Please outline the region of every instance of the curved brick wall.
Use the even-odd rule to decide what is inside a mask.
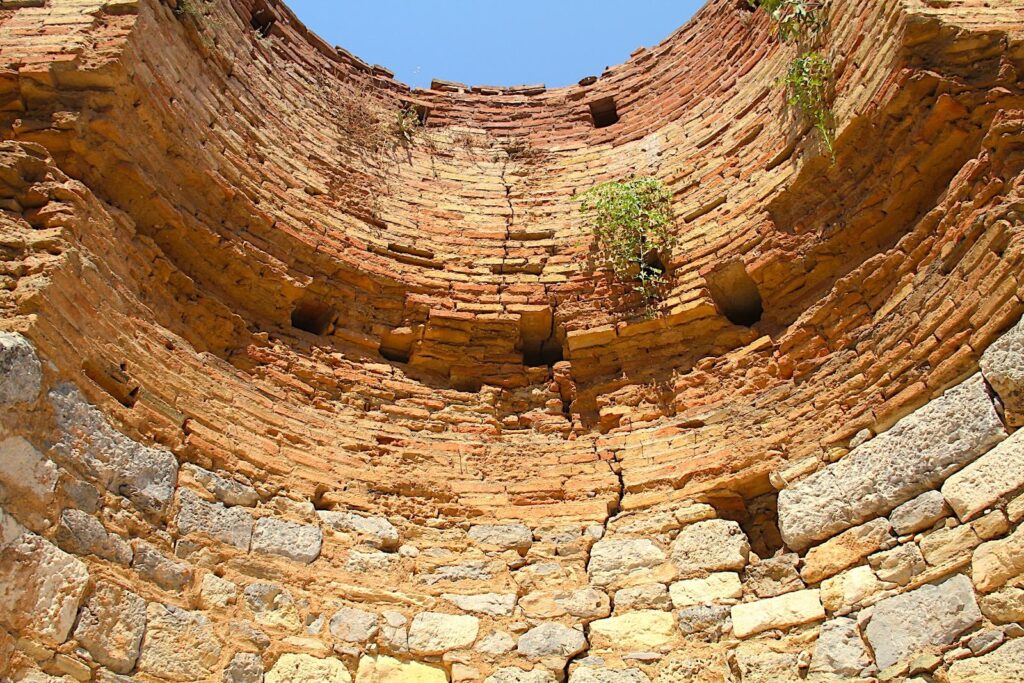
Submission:
[[[1023,453],[1015,430],[1024,424],[1021,173],[1024,168],[1024,2],[833,2],[828,43],[837,60],[835,164],[787,110],[777,82],[792,56],[765,17],[734,0],[714,0],[663,43],[569,89],[474,87],[444,82],[413,92],[379,68],[323,43],[276,0],[25,0],[0,6],[0,634],[2,681],[531,681],[610,682],[844,680],[1015,681],[1024,665]],[[670,290],[651,319],[628,291],[586,265],[593,239],[578,213],[578,195],[595,184],[632,173],[658,176],[672,192],[678,246],[668,263]],[[410,106],[427,122],[406,140],[392,123]],[[589,105],[613,99],[619,122],[596,128]],[[761,306],[761,318],[748,326],[733,313]]]

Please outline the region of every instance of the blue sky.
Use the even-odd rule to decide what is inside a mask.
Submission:
[[[554,87],[571,84],[588,75],[599,75],[606,66],[624,62],[636,47],[655,45],[688,20],[704,4],[701,0],[393,0],[285,0],[304,23],[330,43],[344,47],[368,62],[380,64],[396,72],[397,78],[415,87],[426,87],[433,77],[476,85],[511,85],[541,83]]]

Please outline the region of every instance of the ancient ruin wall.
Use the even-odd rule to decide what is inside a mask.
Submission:
[[[837,59],[834,161],[786,104],[777,82],[793,55],[763,13],[734,0],[714,0],[663,43],[570,88],[472,86],[442,82],[416,92],[312,34],[273,0],[16,0],[0,7],[0,680],[645,682],[888,679],[1013,682],[1024,664],[1023,452],[1016,429],[1024,424],[1021,174],[1024,167],[1024,2],[833,1],[827,44]],[[578,211],[580,194],[598,183],[632,174],[657,176],[671,190],[677,246],[667,264],[669,289],[651,318],[633,292],[588,263],[594,238]],[[589,105],[612,100],[620,120],[597,128]],[[406,134],[395,123],[405,109],[426,121]],[[761,308],[758,320],[740,320],[731,311]]]

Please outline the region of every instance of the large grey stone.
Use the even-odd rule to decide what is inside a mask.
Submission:
[[[617,614],[629,611],[653,609],[666,610],[673,608],[667,587],[663,584],[657,583],[652,583],[622,589],[615,592],[614,597],[615,610]]]
[[[179,532],[182,536],[194,533],[206,534],[214,539],[246,551],[250,548],[254,525],[253,517],[241,507],[227,508],[223,504],[205,501],[192,491],[183,488],[179,495],[180,507],[176,520]]]
[[[520,655],[534,661],[550,657],[561,659],[568,659],[584,651],[587,646],[587,641],[582,631],[559,623],[548,622],[539,625],[529,630],[520,637],[517,646],[517,650]]]
[[[42,368],[33,346],[25,337],[18,333],[0,332],[0,406],[34,402],[41,392]]]
[[[262,518],[257,521],[252,538],[251,552],[282,556],[308,565],[319,557],[322,544],[322,533],[319,527],[273,518]]]
[[[1024,486],[1024,430],[1018,430],[1006,440],[978,459],[950,477],[942,487],[942,494],[962,521],[967,521],[977,516],[1005,496]]]
[[[151,581],[164,589],[179,591],[185,588],[191,582],[192,572],[188,565],[177,561],[163,554],[153,546],[141,540],[136,540],[133,544],[135,554],[132,566],[144,579]]]
[[[970,579],[963,575],[957,575],[938,585],[928,585],[883,601],[877,604],[865,630],[867,638],[875,654],[877,667],[884,669],[908,658],[926,647],[949,645],[964,632],[978,624],[983,619],[973,591]]]
[[[162,515],[172,499],[177,481],[178,463],[173,455],[165,450],[145,446],[128,438],[114,429],[97,409],[86,401],[77,388],[65,383],[51,391],[48,395],[53,406],[60,436],[52,451],[55,457],[87,477],[100,483],[110,491],[128,498],[137,508],[146,513]]]
[[[476,640],[479,630],[479,618],[471,616],[426,612],[415,615],[410,627],[408,637],[409,648],[414,654],[427,655],[439,655],[451,651],[470,647]]]
[[[797,554],[791,553],[761,560],[757,563],[749,565],[745,570],[744,589],[760,598],[768,598],[806,588],[797,570],[799,558]]]
[[[47,503],[55,490],[58,477],[58,470],[56,465],[41,454],[30,442],[20,437],[11,437],[0,442],[0,491],[10,497],[27,495],[39,502]]]
[[[234,656],[225,669],[222,677],[223,683],[263,683],[264,677],[263,662],[259,655],[251,653],[239,653]]]
[[[727,605],[701,605],[683,608],[677,614],[678,623],[681,633],[685,636],[713,642],[719,640],[731,627],[731,607]]]
[[[989,347],[983,354],[979,364],[986,379],[999,396],[1003,404],[1008,424],[1014,427],[1024,426],[1024,318],[1018,324]]]
[[[494,617],[511,616],[516,604],[516,593],[491,593],[467,595],[463,595],[444,593],[441,597],[455,605],[460,609],[466,612],[470,612]]]
[[[13,516],[0,507],[0,550],[17,539],[26,532],[25,527],[20,524]]]
[[[85,564],[35,534],[25,533],[6,545],[0,553],[0,623],[12,632],[50,646],[56,646],[66,641],[75,621],[79,606],[89,580],[89,574]]]
[[[347,511],[319,511],[318,514],[323,524],[338,531],[354,533],[364,538],[369,544],[382,550],[394,550],[399,546],[400,538],[398,531],[385,517],[367,516]]]
[[[630,583],[649,582],[658,569],[666,562],[666,554],[649,539],[604,539],[598,542],[592,547],[588,569],[592,584],[599,586],[605,586],[617,583]]]
[[[342,641],[352,643],[365,643],[374,639],[379,631],[379,619],[377,613],[347,607],[339,610],[332,616],[329,627],[331,635]]]
[[[132,550],[128,543],[118,535],[107,532],[101,522],[90,515],[74,509],[63,510],[54,538],[60,548],[77,555],[94,555],[127,566],[131,563],[133,556]]]
[[[925,491],[936,487],[948,477],[1006,438],[1006,432],[985,387],[984,379],[978,374],[898,422],[893,428],[853,450],[849,455],[780,492],[778,499],[779,522],[783,538],[789,547],[799,550],[880,515],[887,515],[892,509]]]
[[[471,527],[469,531],[469,537],[478,544],[487,547],[492,547],[504,550],[513,550],[525,554],[532,545],[533,537],[531,530],[523,524],[501,524],[499,525],[479,525]]]
[[[147,609],[147,625],[138,666],[138,671],[163,679],[173,681],[190,681],[209,680],[220,658],[221,644],[210,621],[201,612],[190,612],[176,607],[150,603]]]
[[[131,672],[139,656],[142,641],[146,626],[146,602],[140,597],[116,585],[101,581],[82,609],[74,637],[92,656],[99,663],[116,673],[127,674]]]
[[[676,566],[683,577],[699,576],[711,572],[742,570],[747,564],[750,548],[747,538],[738,523],[728,520],[714,519],[694,523],[683,528],[672,543],[671,548],[672,563]]]
[[[221,502],[229,506],[255,506],[259,501],[258,493],[252,486],[225,478],[215,473],[192,464],[185,464],[181,467],[188,472],[196,482],[202,486]]]
[[[253,613],[257,622],[264,625],[289,630],[297,630],[301,625],[301,620],[295,601],[289,592],[279,585],[268,583],[255,583],[246,587],[243,592],[245,603]]]
[[[890,515],[890,521],[895,532],[900,535],[909,535],[930,528],[938,521],[948,515],[950,511],[944,496],[938,491],[931,490],[926,492],[895,508]]]
[[[873,675],[876,671],[872,657],[861,635],[856,621],[848,618],[838,618],[824,623],[821,628],[810,667],[811,673],[820,673],[855,678]]]

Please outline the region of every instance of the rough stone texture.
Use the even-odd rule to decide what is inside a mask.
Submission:
[[[262,518],[257,521],[252,535],[251,552],[282,556],[308,565],[319,557],[323,539],[321,530],[317,527],[274,518]]]
[[[190,584],[192,576],[192,572],[188,565],[170,558],[151,545],[143,541],[136,540],[133,544],[134,553],[133,568],[145,579],[154,583],[167,590],[180,591]]]
[[[211,503],[200,498],[190,490],[182,489],[179,495],[180,507],[176,518],[176,522],[179,532],[184,535],[196,533],[206,534],[212,538],[245,551],[249,550],[254,528],[254,521],[250,514],[241,508],[225,508],[221,503]]]
[[[259,495],[252,486],[236,481],[222,477],[215,473],[192,464],[186,464],[181,467],[198,483],[221,502],[230,506],[238,505],[251,507],[256,505],[259,501]]]
[[[856,678],[873,675],[876,671],[872,656],[862,638],[856,621],[852,619],[840,618],[823,623],[810,666],[810,672],[836,675],[845,677]]]
[[[1024,589],[1017,587],[1004,587],[994,592],[979,596],[979,606],[986,618],[996,624],[1005,624],[1024,621]]]
[[[628,583],[633,584],[649,582],[652,578],[663,575],[663,570],[667,555],[649,539],[603,539],[595,544],[591,551],[588,571],[592,583],[599,586]]]
[[[0,331],[0,405],[34,402],[41,392],[42,368],[31,342],[20,334]]]
[[[889,542],[893,541],[889,520],[880,518],[848,530],[812,549],[806,554],[800,576],[807,584],[815,584],[857,563]]]
[[[679,611],[677,615],[680,630],[684,636],[691,636],[713,640],[720,638],[731,626],[731,608],[726,605],[702,605],[685,608]]]
[[[642,670],[635,668],[609,669],[581,666],[573,671],[569,678],[569,683],[650,683],[650,679]]]
[[[888,514],[894,508],[926,490],[936,487],[949,476],[987,451],[1007,436],[980,375],[976,375],[900,421],[888,431],[860,446],[840,461],[783,490],[779,496],[779,522],[783,538],[790,547],[800,549],[874,517]]]
[[[74,624],[78,608],[87,586],[89,573],[84,563],[34,534],[26,533],[9,543],[0,553],[0,623],[16,633],[37,639],[44,644],[57,645],[66,641]]]
[[[743,588],[738,574],[730,572],[710,574],[707,578],[685,580],[674,583],[670,586],[670,593],[672,604],[677,608],[698,604],[704,604],[743,597]]]
[[[996,503],[999,499],[1024,486],[1024,431],[1018,431],[977,460],[950,477],[942,487],[942,494],[962,521],[968,521]]]
[[[741,639],[771,629],[783,629],[824,619],[825,614],[818,590],[805,590],[785,594],[777,597],[732,606],[731,613],[734,634]]]
[[[883,601],[877,604],[865,629],[865,634],[874,652],[877,666],[884,669],[908,658],[929,646],[948,645],[963,633],[981,621],[982,616],[972,590],[970,579],[962,575],[957,575],[937,585],[928,585]]]
[[[365,643],[373,639],[379,631],[378,617],[376,613],[350,608],[344,608],[332,615],[329,628],[331,635],[342,641],[354,643]]]
[[[671,556],[673,564],[678,568],[682,576],[690,576],[707,572],[730,571],[742,570],[746,566],[750,549],[747,539],[738,523],[724,520],[706,520],[684,527],[671,544]]]
[[[877,593],[882,590],[883,586],[870,566],[862,565],[849,570],[827,580],[821,584],[821,593],[822,603],[829,612],[843,612],[861,607]]]
[[[644,610],[611,617],[606,619],[596,621],[590,624],[590,638],[592,647],[625,650],[633,649],[637,650],[658,649],[669,643],[675,632],[675,621],[671,613],[651,610]]]
[[[514,667],[504,667],[496,671],[490,676],[484,679],[484,683],[557,683],[555,676],[549,671],[540,667],[529,671]]]
[[[83,607],[73,636],[92,656],[96,661],[116,673],[127,674],[131,672],[139,656],[142,641],[146,626],[146,602],[138,596],[117,586],[101,581]]]
[[[263,662],[259,655],[251,653],[238,653],[231,660],[223,672],[223,683],[264,683],[264,671]]]
[[[998,395],[1003,405],[1008,424],[1014,427],[1024,426],[1024,319],[1013,328],[1004,334],[983,353],[980,362],[982,373]]]
[[[200,680],[212,674],[221,654],[221,644],[209,619],[201,613],[188,611],[172,606],[150,603],[147,608],[147,624],[138,666],[139,671],[171,681],[191,681]]]
[[[209,609],[224,608],[234,603],[237,597],[238,587],[233,582],[226,580],[211,573],[207,573],[203,577],[200,587],[199,600],[199,606],[203,609]]]
[[[415,662],[404,662],[385,656],[376,657],[362,657],[359,662],[356,680],[360,683],[447,683],[448,677],[444,670],[438,667]]]
[[[890,582],[906,586],[915,576],[924,572],[927,568],[924,558],[918,546],[912,542],[884,552],[878,553],[869,557],[869,561],[877,576],[881,581]]]
[[[557,623],[543,623],[529,630],[520,637],[517,643],[517,650],[519,654],[529,660],[535,661],[551,657],[562,659],[569,659],[586,649],[587,642],[581,630],[573,628]]]
[[[112,533],[108,533],[99,520],[92,516],[75,509],[66,509],[62,513],[54,539],[62,549],[77,555],[91,554],[126,566],[131,563],[133,556],[132,548],[124,539]]]
[[[411,653],[425,655],[438,655],[449,651],[470,647],[476,640],[479,630],[479,619],[472,616],[425,612],[415,616],[409,629],[408,642]]]
[[[289,591],[277,584],[255,583],[246,587],[243,592],[244,602],[253,613],[257,622],[265,626],[293,631],[298,629],[300,625],[300,616],[294,599]]]
[[[1003,586],[1007,581],[1024,573],[1024,527],[1019,527],[1013,533],[1004,539],[996,540],[978,545],[973,554],[971,568],[974,585],[980,592],[989,592]]]
[[[516,595],[512,593],[506,594],[489,593],[474,595],[458,595],[445,593],[441,597],[459,607],[463,611],[498,617],[505,616],[511,616],[516,604]]]
[[[764,559],[747,567],[744,574],[744,587],[759,598],[767,598],[806,588],[797,569],[799,559],[798,555],[790,553],[775,557]]]
[[[26,440],[20,437],[13,437],[0,441],[0,492],[5,492],[6,496],[19,495],[30,495],[45,501],[55,490],[58,475],[56,465],[41,454]]]
[[[662,584],[643,584],[643,585],[626,588],[616,591],[614,595],[616,611],[620,613],[637,610],[652,609],[669,610],[672,606],[672,601],[667,587]]]
[[[1010,641],[988,654],[977,658],[957,661],[950,667],[948,675],[949,683],[1012,683],[1020,680],[1021,673],[1024,669],[1024,639],[1019,638]]]
[[[265,683],[352,683],[352,678],[344,664],[338,659],[323,659],[304,654],[296,654],[288,653],[282,655],[264,677]]]
[[[400,542],[400,536],[397,530],[386,518],[360,515],[355,513],[344,511],[319,511],[318,514],[323,524],[336,530],[355,533],[366,539],[368,543],[383,550],[396,550]]]
[[[890,521],[895,532],[900,535],[909,535],[929,528],[948,514],[949,508],[944,496],[938,491],[928,491],[894,509],[890,516]]]
[[[60,433],[60,439],[54,450],[67,462],[114,493],[125,496],[144,513],[164,514],[174,494],[178,470],[177,459],[167,451],[142,445],[130,439],[114,429],[98,409],[88,403],[76,387],[70,385],[61,385],[49,393]]]
[[[479,525],[471,527],[469,531],[469,538],[481,546],[513,550],[525,554],[534,542],[531,530],[523,524],[506,524],[504,525]]]

